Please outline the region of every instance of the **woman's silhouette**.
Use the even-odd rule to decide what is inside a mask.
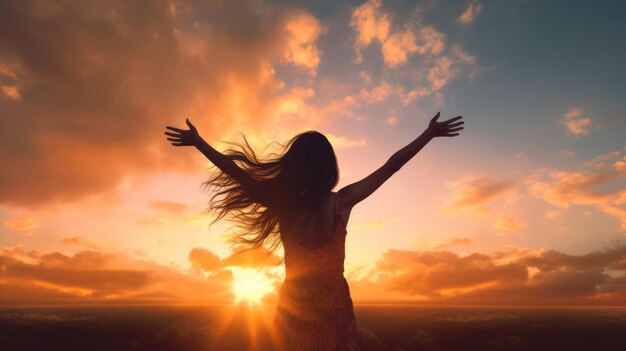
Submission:
[[[236,241],[256,246],[267,245],[274,249],[282,243],[284,249],[286,276],[279,293],[279,300],[274,321],[274,340],[277,350],[356,350],[359,338],[348,285],[343,275],[344,266],[346,225],[353,207],[368,197],[415,155],[434,137],[454,137],[462,128],[461,115],[439,123],[439,112],[431,120],[427,129],[415,140],[397,152],[381,167],[365,178],[332,193],[338,181],[338,168],[333,148],[324,135],[312,130],[298,135],[285,144],[285,152],[260,160],[244,138],[245,144],[232,144],[239,148],[220,153],[202,139],[187,118],[188,131],[168,126],[167,139],[175,146],[196,146],[220,171],[204,184],[218,188],[217,195],[211,199],[211,208],[218,213],[217,219],[227,216],[240,224],[246,231],[237,235]]]

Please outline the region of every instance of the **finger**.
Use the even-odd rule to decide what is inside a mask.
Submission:
[[[185,144],[181,142],[176,143],[172,142],[174,143],[171,143],[171,145],[176,146],[185,146]]]
[[[443,136],[448,137],[452,137],[457,136],[460,134],[458,133],[450,133],[446,134]]]
[[[462,116],[458,116],[453,118],[452,118],[443,122],[443,123],[447,123],[448,124],[458,120],[462,118]]]
[[[455,132],[465,129],[462,127],[458,127],[460,128],[454,128],[448,129],[447,133],[448,131],[448,133],[451,132]]]
[[[166,126],[167,129],[180,133],[184,132],[184,130],[177,128],[169,126]]]
[[[177,133],[165,132],[164,134],[169,136],[176,137],[181,137],[181,133]]]
[[[182,142],[182,139],[178,138],[167,138],[168,141],[177,142]]]
[[[436,112],[438,113],[430,120],[433,121],[437,121],[440,116],[440,112]]]
[[[464,124],[464,121],[460,121],[460,122],[453,123],[448,125],[448,127],[456,127]]]
[[[195,129],[195,126],[190,122],[188,118],[186,119],[186,123],[192,131],[193,130]]]

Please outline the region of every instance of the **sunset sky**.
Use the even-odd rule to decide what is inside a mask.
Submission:
[[[466,128],[457,138],[437,138],[376,192],[353,210],[348,229],[345,271],[355,303],[372,302],[531,305],[625,305],[626,301],[626,50],[626,4],[616,1],[589,2],[524,0],[328,1],[30,1],[0,2],[0,304],[51,303],[227,303],[243,300],[273,301],[285,270],[280,264],[281,251],[269,258],[261,252],[238,253],[227,241],[231,223],[223,221],[210,225],[214,216],[205,212],[211,193],[200,187],[210,174],[210,163],[193,148],[173,148],[164,138],[165,125],[183,127],[187,116],[207,141],[222,151],[228,146],[221,141],[240,141],[243,132],[258,152],[273,141],[284,142],[299,132],[315,129],[325,134],[336,149],[341,177],[337,190],[368,175],[423,131],[434,114],[441,110],[443,119],[463,114]]]

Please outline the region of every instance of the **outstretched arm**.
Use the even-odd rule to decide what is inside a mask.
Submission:
[[[435,137],[453,137],[459,135],[459,131],[463,129],[464,122],[460,120],[462,116],[455,117],[446,121],[438,122],[440,113],[437,113],[431,120],[427,129],[417,138],[412,142],[394,154],[389,159],[384,165],[368,176],[360,181],[349,185],[338,191],[341,197],[341,205],[347,212],[355,205],[369,196],[383,184],[388,179],[413,157],[431,140]]]
[[[185,130],[169,126],[165,127],[170,131],[164,133],[168,136],[167,140],[170,141],[173,146],[194,146],[208,158],[216,167],[242,185],[246,185],[247,182],[252,182],[252,178],[240,168],[228,157],[219,152],[207,143],[199,134],[197,130],[187,118],[186,123],[190,130]]]

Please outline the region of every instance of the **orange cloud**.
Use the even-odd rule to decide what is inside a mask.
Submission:
[[[525,222],[518,220],[506,217],[499,217],[493,222],[492,227],[495,229],[515,233],[520,231],[526,228],[528,226]]]
[[[388,250],[369,273],[351,282],[354,296],[375,296],[370,291],[384,291],[398,299],[437,303],[506,304],[537,305],[622,305],[626,300],[626,285],[623,280],[626,269],[626,246],[622,245],[602,251],[597,251],[582,255],[570,255],[554,251],[544,251],[513,250],[488,254],[477,253],[461,255],[443,251],[412,251]]]
[[[389,250],[383,254],[374,267],[347,274],[355,302],[376,301],[392,301],[444,303],[546,305],[623,305],[626,301],[626,285],[623,278],[626,273],[626,246],[620,246],[580,255],[572,255],[554,251],[534,251],[515,248],[505,252],[460,254],[443,251],[419,251]],[[233,272],[226,267],[266,268],[281,262],[277,257],[269,256],[263,250],[253,253],[239,249],[231,256],[222,260],[208,250],[195,248],[190,252],[191,274],[123,254],[83,251],[73,255],[27,251],[20,248],[9,248],[0,250],[0,302],[5,304],[28,303],[40,304],[45,303],[65,304],[86,303],[131,303],[232,302],[234,298],[232,294]],[[265,271],[269,280],[280,280],[281,276]],[[194,274],[193,267],[203,270],[205,274]]]
[[[452,188],[452,192],[443,208],[444,213],[451,213],[475,209],[484,210],[489,203],[513,194],[515,189],[515,182],[507,180],[498,180],[488,175],[480,175],[476,176],[466,176],[448,185]]]
[[[72,245],[76,245],[85,247],[93,249],[100,249],[102,246],[98,243],[94,241],[81,237],[76,236],[78,237],[66,237],[61,240],[63,244]]]
[[[585,111],[581,108],[576,107],[571,109],[559,119],[558,123],[566,128],[567,133],[576,137],[588,134],[593,123],[591,118],[585,116]]]
[[[233,299],[230,289],[231,276],[222,274],[210,276],[205,279],[198,279],[183,274],[179,271],[150,262],[133,258],[123,254],[104,253],[91,251],[83,251],[73,255],[65,255],[57,252],[44,254],[33,252],[28,253],[18,249],[2,249],[0,253],[0,264],[2,268],[0,286],[3,292],[0,296],[1,303],[75,303],[98,302],[173,303],[182,301],[211,302],[229,302]]]
[[[553,205],[565,208],[573,204],[604,204],[614,195],[610,192],[602,191],[593,191],[593,189],[611,180],[615,176],[609,173],[591,172],[540,171],[527,178],[526,182],[529,191],[531,195],[542,198]]]
[[[602,163],[620,155],[612,152],[597,156],[591,163],[584,163],[584,165],[593,167],[593,171],[586,170],[578,171],[566,171],[542,169],[537,171],[526,179],[525,183],[530,194],[558,207],[567,208],[573,205],[590,205],[603,212],[619,219],[621,230],[626,232],[626,210],[622,207],[624,203],[624,192],[619,185],[626,176],[626,172],[622,172],[619,161],[612,163]]]
[[[173,214],[183,214],[188,211],[190,206],[187,204],[172,201],[164,200],[156,200],[150,202],[150,206],[154,209],[159,211],[168,213]]]
[[[375,87],[370,90],[364,88],[360,90],[359,96],[363,101],[369,104],[378,103],[383,102],[393,92],[394,88],[389,82],[383,81],[379,85]]]
[[[410,25],[405,26],[404,30],[391,31],[392,24],[390,14],[382,9],[382,2],[378,0],[372,0],[353,9],[351,25],[356,32],[355,48],[358,63],[362,60],[361,50],[376,41],[380,42],[383,57],[385,64],[392,68],[396,68],[407,62],[409,54],[415,53],[426,54],[439,54],[445,49],[445,36],[433,27],[425,25],[416,26]]]
[[[482,11],[482,5],[477,1],[471,1],[465,11],[457,18],[457,22],[462,25],[466,26],[472,23],[479,16]]]
[[[10,100],[14,100],[18,101],[22,99],[17,86],[2,86],[1,91],[5,98]]]
[[[500,264],[495,264],[489,256],[477,253],[462,257],[449,252],[424,251],[426,252],[388,250],[378,262],[375,269],[378,275],[377,283],[381,284],[389,289],[402,291],[408,294],[428,296],[432,297],[456,295],[455,289],[460,293],[469,291],[472,287],[490,284],[504,285],[522,282],[528,278],[526,268],[516,263]]]
[[[222,266],[248,267],[253,268],[271,266],[276,266],[282,263],[282,259],[272,252],[265,248],[257,248],[248,250],[242,247],[238,246],[234,248],[234,249],[231,255],[222,260]]]
[[[34,215],[26,215],[10,220],[4,222],[4,227],[13,231],[21,233],[27,233],[39,227],[39,219]]]
[[[309,70],[311,74],[315,75],[318,64],[319,65],[321,53],[316,44],[319,35],[323,32],[323,28],[314,16],[304,11],[300,11],[293,14],[286,24],[286,28],[288,35],[286,49],[283,54],[283,59],[296,65]]]
[[[353,9],[352,13],[351,26],[357,31],[357,36],[355,46],[357,57],[357,62],[362,61],[361,50],[370,45],[375,39],[382,43],[386,40],[389,34],[391,23],[389,14],[381,10],[382,4],[380,0],[372,0]]]
[[[446,239],[437,241],[431,244],[429,247],[434,250],[439,250],[447,247],[461,245],[468,245],[472,243],[473,243],[473,239],[465,237],[453,237]]]
[[[440,90],[466,70],[471,78],[477,71],[476,58],[463,50],[462,46],[458,43],[453,43],[447,47],[445,35],[434,27],[429,25],[425,25],[419,16],[410,22],[404,23],[401,29],[394,29],[390,13],[382,9],[382,2],[378,0],[372,0],[353,9],[351,25],[356,32],[355,45],[356,58],[358,62],[363,61],[362,50],[376,42],[380,45],[380,50],[386,67],[394,70],[384,70],[380,85],[370,90],[363,88],[360,93],[361,99],[367,103],[377,103],[383,101],[394,93],[405,106],[418,99],[433,96],[441,103],[443,97]],[[410,80],[401,84],[390,85],[384,77],[410,62],[413,68],[408,76]],[[361,78],[368,84],[372,81],[371,75],[365,75],[361,74]],[[419,60],[411,60],[415,55],[419,55]]]
[[[0,203],[22,206],[35,206],[59,202],[75,201],[89,196],[113,192],[122,180],[160,171],[190,171],[198,168],[198,158],[190,153],[173,150],[162,135],[165,125],[178,123],[188,115],[195,123],[208,141],[245,124],[250,132],[276,117],[284,83],[275,76],[274,66],[281,63],[292,64],[309,72],[315,72],[321,55],[315,42],[323,30],[312,14],[291,7],[267,6],[259,1],[198,3],[185,1],[159,2],[140,0],[131,5],[89,1],[71,1],[62,11],[58,6],[35,2],[16,2],[4,7],[0,17],[0,73],[4,86],[0,115],[15,117],[0,119],[0,157],[8,165],[0,178]]]
[[[188,253],[188,258],[192,265],[192,268],[199,268],[205,271],[209,272],[214,271],[221,267],[221,261],[220,257],[216,255],[207,249],[195,247]]]
[[[382,52],[385,63],[390,67],[395,68],[407,62],[408,58],[408,54],[417,53],[424,55],[437,55],[443,52],[445,45],[445,35],[431,26],[426,25],[418,28],[412,28],[409,26],[403,31],[395,32],[383,43]]]

